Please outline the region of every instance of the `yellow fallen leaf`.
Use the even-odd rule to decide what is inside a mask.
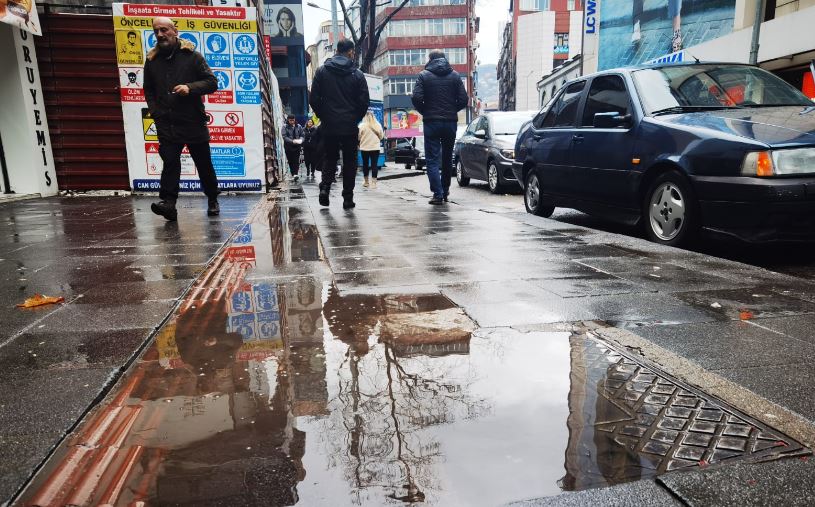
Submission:
[[[40,294],[35,294],[35,295],[25,300],[25,302],[21,304],[17,304],[16,307],[27,308],[37,307],[39,306],[64,302],[64,297],[54,297],[44,296]]]

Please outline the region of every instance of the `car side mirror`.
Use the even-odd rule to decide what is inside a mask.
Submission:
[[[474,136],[477,138],[482,139],[486,139],[487,137],[487,135],[486,130],[482,129],[478,129],[480,130],[475,131]]]
[[[595,113],[593,120],[593,127],[600,128],[616,128],[629,125],[632,118],[630,114],[623,115],[618,112],[607,112],[605,113]]]

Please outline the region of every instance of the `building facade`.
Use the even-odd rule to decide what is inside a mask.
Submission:
[[[515,60],[512,53],[513,47],[513,29],[514,23],[511,21],[504,25],[502,40],[502,44],[496,71],[496,76],[499,83],[499,98],[498,109],[502,111],[515,111]]]
[[[391,20],[383,33],[378,45],[371,72],[384,78],[384,89],[385,124],[388,138],[422,136],[421,115],[413,109],[411,97],[417,76],[425,67],[430,50],[443,48],[450,63],[461,75],[470,98],[470,105],[459,114],[459,124],[466,124],[473,115],[477,103],[475,50],[477,46],[478,19],[474,14],[475,0],[411,0]],[[380,3],[377,18],[378,22],[393,12],[395,2],[384,4]]]
[[[264,32],[268,38],[266,42],[271,56],[272,70],[278,82],[280,96],[285,113],[295,115],[299,121],[304,121],[309,112],[306,68],[308,61],[306,55],[303,31],[302,1],[282,0],[266,0],[263,5]]]

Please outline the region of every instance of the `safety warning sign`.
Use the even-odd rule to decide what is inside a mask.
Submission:
[[[156,123],[149,113],[143,89],[146,55],[157,44],[152,28],[152,19],[157,16],[171,16],[179,32],[179,38],[192,43],[211,68],[218,83],[218,91],[204,97],[212,161],[222,190],[261,191],[265,173],[263,153],[259,64],[256,8],[135,4],[118,4],[113,4],[113,18],[130,179],[134,190],[153,192],[159,190],[159,181],[163,166]],[[201,187],[195,164],[185,147],[181,155],[181,191],[200,191]]]

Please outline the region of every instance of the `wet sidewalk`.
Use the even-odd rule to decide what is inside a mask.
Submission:
[[[806,457],[813,442],[811,398],[807,387],[779,389],[759,382],[766,368],[790,367],[806,378],[814,351],[806,339],[771,331],[771,326],[811,318],[815,305],[804,298],[808,285],[764,271],[524,215],[487,213],[458,206],[430,207],[424,197],[384,181],[377,191],[358,190],[356,209],[343,212],[337,189],[329,210],[316,205],[316,184],[292,185],[266,198],[234,202],[234,221],[189,227],[190,239],[214,226],[213,259],[187,271],[196,279],[177,307],[168,299],[164,312],[175,309],[114,388],[79,424],[16,502],[20,505],[391,505],[420,502],[446,506],[499,505],[530,499],[523,504],[693,505],[762,504],[770,498],[789,505],[810,503],[813,469]],[[158,234],[160,224],[134,213],[139,239]]]

